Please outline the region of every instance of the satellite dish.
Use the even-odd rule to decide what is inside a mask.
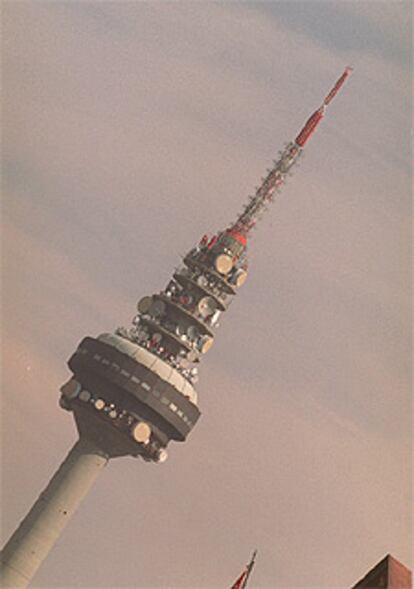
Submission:
[[[138,443],[142,443],[144,444],[148,443],[151,433],[151,429],[149,425],[145,422],[139,422],[132,428],[132,434],[134,438]]]
[[[105,406],[105,401],[102,399],[97,399],[94,404],[95,408],[98,410],[102,410]]]
[[[80,383],[76,380],[72,378],[66,383],[60,389],[63,395],[68,399],[73,399],[77,397],[80,392],[82,388]]]
[[[177,335],[180,336],[180,337],[186,333],[186,328],[183,324],[179,323],[176,326],[175,330]]]
[[[231,270],[233,266],[233,262],[232,259],[229,255],[225,254],[219,254],[216,258],[214,264],[215,262],[215,267],[217,271],[221,274],[226,274]]]
[[[82,390],[79,395],[79,399],[84,402],[88,402],[90,400],[91,396],[90,392],[86,390]]]
[[[150,315],[154,317],[159,317],[163,315],[165,311],[166,307],[165,303],[161,300],[156,300],[151,303],[149,310]]]
[[[238,287],[239,287],[243,285],[247,277],[247,273],[246,271],[242,269],[238,269],[232,278],[232,283],[233,283]]]
[[[160,449],[158,452],[157,458],[157,462],[160,463],[162,463],[166,461],[168,457],[168,454],[166,450],[164,449]]]
[[[112,409],[108,414],[111,419],[115,419],[117,416],[118,415],[116,410]]]
[[[200,351],[204,354],[205,353],[210,349],[213,343],[213,338],[209,336],[203,336],[201,339],[199,346]]]
[[[213,325],[215,325],[220,315],[220,310],[216,310],[210,320],[210,324]]]
[[[200,314],[204,319],[215,312],[217,306],[215,300],[211,297],[206,296],[201,299],[198,303],[198,310]]]
[[[149,313],[148,312],[152,304],[153,300],[151,296],[145,296],[138,302],[137,307],[138,311],[143,314]]]
[[[190,341],[196,341],[200,335],[198,329],[194,325],[190,325],[187,330],[187,335]]]
[[[208,280],[204,275],[200,275],[199,277],[198,275],[197,281],[196,281],[198,285],[202,287],[206,287],[208,284]]]

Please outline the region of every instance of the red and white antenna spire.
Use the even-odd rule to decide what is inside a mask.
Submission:
[[[283,151],[280,157],[269,172],[256,192],[255,196],[251,198],[249,203],[245,206],[244,210],[235,223],[231,225],[230,229],[246,237],[249,232],[255,225],[264,211],[268,203],[272,202],[274,193],[283,183],[287,174],[298,159],[305,145],[317,128],[325,113],[326,108],[339,91],[352,71],[351,67],[347,66],[341,76],[324,99],[321,105],[311,116],[307,121],[293,142],[290,142]]]

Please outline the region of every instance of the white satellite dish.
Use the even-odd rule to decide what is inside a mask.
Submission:
[[[205,318],[214,313],[217,307],[215,300],[211,297],[207,296],[201,299],[198,303],[198,310],[200,314],[203,318]]]
[[[229,255],[225,254],[220,254],[216,257],[215,262],[215,267],[218,272],[224,275],[229,273],[233,266],[233,262],[232,259]]]
[[[208,279],[203,275],[199,275],[196,281],[198,285],[202,287],[206,287],[208,284]]]
[[[216,310],[212,316],[210,320],[210,324],[213,325],[215,325],[220,315],[220,310]]]
[[[142,444],[148,443],[151,433],[151,428],[147,423],[142,421],[137,423],[132,430],[132,434],[135,440],[139,443],[144,443]]]
[[[100,398],[95,401],[94,405],[97,410],[102,410],[105,406],[105,402],[104,400]]]
[[[243,285],[247,277],[247,273],[246,271],[242,269],[238,269],[232,278],[232,283],[239,287]]]
[[[186,334],[186,328],[183,324],[179,323],[176,326],[175,330],[176,334],[180,337]]]
[[[166,450],[164,449],[160,449],[158,452],[157,461],[158,463],[162,463],[166,461],[168,457],[168,454]]]
[[[211,347],[214,341],[212,337],[206,335],[201,338],[200,339],[199,348],[200,350],[203,354],[207,352]]]

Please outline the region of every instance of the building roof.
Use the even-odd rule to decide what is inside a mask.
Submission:
[[[392,556],[388,554],[351,588],[353,589],[412,589],[412,572],[400,562]]]

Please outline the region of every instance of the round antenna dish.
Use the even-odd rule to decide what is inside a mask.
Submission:
[[[220,310],[216,310],[213,315],[210,319],[210,323],[211,325],[215,325],[220,315]]]
[[[68,399],[73,399],[77,397],[80,392],[82,388],[80,383],[76,380],[72,378],[66,383],[60,389],[63,395]]]
[[[203,318],[205,318],[214,313],[216,309],[216,303],[212,297],[205,296],[198,303],[198,310],[200,314]]]
[[[90,392],[86,390],[82,390],[79,395],[79,399],[84,402],[88,402],[90,400],[91,396]]]
[[[177,335],[180,337],[186,333],[186,328],[183,324],[179,323],[176,326],[175,330]]]
[[[201,341],[199,346],[200,350],[203,354],[207,352],[211,347],[214,341],[212,337],[208,336],[203,336],[203,338],[201,338]]]
[[[198,276],[196,281],[198,285],[202,287],[206,287],[208,284],[208,279],[203,275],[199,275],[201,276]]]
[[[133,427],[132,432],[132,434],[135,440],[139,443],[146,443],[149,441],[151,433],[151,429],[149,425],[145,422],[139,422]]]
[[[244,283],[247,277],[247,273],[244,269],[241,269],[237,270],[233,278],[232,282],[238,287],[242,286]]]
[[[157,456],[157,461],[158,463],[162,463],[166,461],[168,457],[168,454],[166,450],[164,449],[160,449]]]
[[[152,304],[152,297],[150,296],[145,296],[138,302],[137,307],[138,311],[143,314],[149,313],[148,312]]]
[[[217,271],[221,274],[228,274],[232,268],[233,267],[233,263],[232,259],[229,255],[225,254],[220,254],[216,257],[215,262],[215,267]]]
[[[165,312],[166,306],[164,302],[160,300],[156,300],[154,301],[153,301],[149,309],[149,312],[151,316],[158,317],[162,316]]]
[[[94,404],[94,405],[97,410],[101,410],[105,407],[105,403],[103,399],[97,399]]]

